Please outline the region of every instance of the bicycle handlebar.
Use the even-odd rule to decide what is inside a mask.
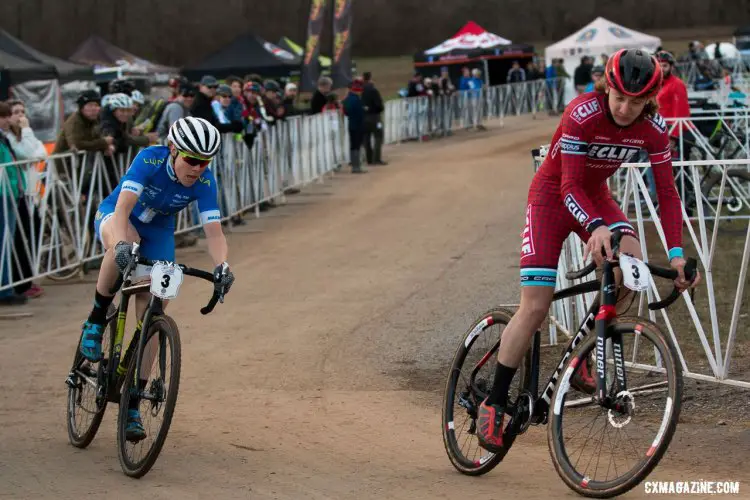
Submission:
[[[676,270],[669,268],[664,268],[645,262],[652,275],[673,281],[678,278],[679,274]],[[649,310],[659,310],[667,307],[676,301],[679,297],[681,293],[677,287],[674,287],[670,295],[666,298],[660,301],[648,304]],[[592,260],[593,261],[580,270],[574,270],[566,272],[566,278],[570,280],[580,279],[588,275],[596,269],[596,262]],[[697,268],[697,260],[694,258],[687,258],[684,270],[685,278],[690,282],[695,280]],[[622,234],[620,230],[614,230],[612,235],[611,244],[614,255],[619,249],[619,245]]]
[[[147,266],[151,266],[164,261],[153,260],[140,256],[137,251],[138,246],[134,246],[133,253],[133,257],[128,264],[123,273],[119,274],[117,281],[110,293],[114,294],[119,290],[124,281],[124,277],[129,275],[138,263]],[[196,269],[180,264],[175,264],[182,270],[183,274],[195,277],[214,283],[213,274],[204,270]],[[220,300],[223,304],[223,293],[215,289],[207,305],[200,309],[201,314],[206,315],[213,311],[216,305]]]

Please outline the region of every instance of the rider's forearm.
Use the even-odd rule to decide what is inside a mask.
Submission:
[[[206,242],[207,240],[208,251],[212,259],[215,266],[217,266],[228,260],[228,248],[225,236],[221,233],[217,235],[207,235]]]

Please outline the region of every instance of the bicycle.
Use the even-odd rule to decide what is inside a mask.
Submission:
[[[103,349],[105,356],[99,363],[91,363],[82,356],[77,345],[72,367],[65,381],[68,387],[67,426],[70,444],[79,448],[86,448],[93,440],[98,430],[108,403],[119,403],[117,430],[118,457],[124,473],[130,477],[139,478],[145,475],[154,464],[166,439],[176,403],[180,376],[181,348],[178,328],[174,320],[163,312],[163,300],[176,298],[184,274],[214,283],[213,273],[174,263],[151,260],[138,255],[139,244],[133,244],[131,258],[112,290],[121,293],[118,309],[111,305],[107,315],[108,335],[105,335]],[[163,422],[155,436],[149,425],[144,427],[153,441],[142,458],[131,457],[129,453],[144,443],[130,443],[125,436],[129,403],[132,396],[138,397],[142,416],[156,417],[163,411]],[[121,355],[130,296],[144,292],[151,294],[142,322],[141,335],[134,335],[123,358]],[[156,344],[158,351],[151,356],[152,364],[158,355],[158,369],[152,366],[147,371],[143,365],[146,345]],[[150,280],[133,282],[132,274],[138,264],[152,267]],[[200,312],[205,315],[211,312],[219,301],[223,302],[223,290],[215,290],[210,301]],[[92,416],[86,425],[79,416],[79,411]],[[83,400],[87,389],[91,389],[93,401]],[[168,371],[166,366],[168,354],[171,361]],[[150,383],[140,375],[153,378]]]
[[[493,362],[502,338],[488,333],[493,325],[507,325],[514,313],[502,308],[495,308],[482,315],[469,328],[456,351],[446,382],[443,405],[442,432],[445,449],[453,466],[462,473],[473,476],[487,474],[503,460],[518,435],[525,433],[530,425],[548,425],[547,437],[550,453],[557,472],[567,486],[583,496],[607,498],[624,493],[639,484],[655,467],[665,452],[675,431],[681,409],[682,375],[675,346],[658,325],[639,317],[616,317],[617,295],[614,268],[620,266],[630,288],[636,280],[641,290],[651,282],[648,274],[671,280],[677,279],[677,271],[652,265],[622,254],[617,262],[604,261],[602,278],[580,283],[555,292],[553,301],[594,291],[598,293],[574,337],[570,340],[540,397],[538,391],[541,333],[537,330],[517,372],[510,390],[506,412],[510,418],[503,434],[504,449],[497,453],[491,453],[478,446],[471,456],[471,443],[466,453],[459,445],[460,433],[469,426],[465,443],[476,434],[476,422],[479,405],[489,393],[494,374]],[[600,415],[606,415],[604,426],[637,436],[641,430],[630,425],[635,416],[636,398],[640,399],[638,415],[654,406],[654,400],[659,393],[666,396],[665,406],[653,420],[658,426],[657,436],[645,440],[642,448],[631,447],[639,456],[637,462],[619,473],[615,462],[615,478],[608,479],[612,461],[607,463],[607,478],[598,481],[588,469],[596,456],[597,474],[604,436],[593,447],[594,454],[587,464],[576,458],[578,451],[565,443],[565,438],[576,437],[575,429],[568,431],[577,421],[587,422],[593,427]],[[651,310],[664,309],[680,297],[677,287],[663,300],[649,304]],[[580,367],[592,361],[593,386],[579,383]],[[581,270],[568,272],[568,279],[581,279],[597,269],[593,261]],[[686,278],[693,282],[698,262],[690,258],[685,268]],[[644,349],[647,359],[638,358],[638,343],[653,342],[654,350]],[[598,416],[577,418],[577,410],[593,407]],[[622,234],[615,230],[612,240],[612,250],[617,255]],[[486,344],[471,357],[479,361],[467,363],[471,348],[481,341]],[[632,357],[627,357],[625,342],[631,338],[636,342]],[[647,372],[643,382],[632,383],[639,370]],[[666,381],[660,382],[652,380],[660,374],[666,374]],[[624,455],[631,448],[618,446],[617,452]],[[571,390],[578,390],[583,395],[571,399]],[[464,411],[466,416],[462,424],[456,424]],[[584,442],[579,455],[588,449]]]

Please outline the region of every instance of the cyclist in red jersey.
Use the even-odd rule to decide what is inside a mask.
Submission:
[[[621,251],[642,259],[636,232],[611,196],[605,182],[624,163],[635,160],[640,149],[647,149],[655,177],[661,217],[669,249],[670,265],[680,273],[675,283],[682,290],[691,285],[684,278],[681,203],[674,184],[667,124],[657,112],[654,98],[662,83],[662,70],[655,58],[642,51],[623,49],[612,55],[607,62],[604,79],[598,84],[595,92],[584,93],[570,102],[552,139],[550,151],[530,185],[521,252],[521,299],[519,309],[504,330],[498,353],[498,364],[490,394],[479,407],[477,436],[484,449],[497,453],[502,447],[503,419],[510,383],[535,331],[540,327],[550,307],[556,283],[558,261],[564,240],[573,231],[586,243],[585,260],[590,253],[598,264],[613,257],[610,242],[613,228],[625,232],[620,245]]]

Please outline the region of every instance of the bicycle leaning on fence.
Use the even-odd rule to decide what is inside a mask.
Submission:
[[[540,331],[536,332],[511,387],[506,411],[510,419],[504,431],[502,452],[490,453],[472,442],[476,439],[478,407],[490,392],[501,335],[493,334],[492,325],[506,326],[514,313],[497,307],[480,316],[461,339],[449,372],[444,395],[442,431],[445,448],[454,468],[467,475],[481,475],[490,471],[502,461],[516,438],[532,425],[546,424],[549,450],[558,474],[571,489],[584,496],[606,498],[621,494],[635,487],[653,470],[665,452],[675,431],[681,407],[682,375],[675,346],[668,335],[656,324],[640,317],[616,317],[617,289],[614,272],[616,267],[622,268],[624,286],[641,292],[650,286],[651,275],[675,281],[677,270],[655,266],[618,252],[621,232],[613,231],[612,248],[617,261],[604,261],[602,277],[556,291],[553,300],[599,291],[577,333],[569,342],[540,397],[538,390],[540,363]],[[679,298],[680,292],[675,287],[668,298],[648,305],[651,310],[666,308]],[[581,279],[597,269],[593,261],[583,269],[566,273],[568,279]],[[593,384],[579,383],[580,367],[588,363],[592,365]],[[696,260],[691,258],[685,267],[685,277],[692,283],[696,275]],[[600,461],[605,443],[612,447],[613,457]],[[635,421],[636,417],[644,417],[642,425]],[[636,458],[628,464],[627,457],[632,454]],[[601,431],[599,437],[593,437],[597,428]],[[601,479],[597,474],[605,471],[606,475]],[[625,444],[622,440],[639,441]],[[642,344],[652,343],[652,349]]]
[[[105,337],[103,351],[107,354],[99,363],[91,363],[83,357],[77,343],[73,364],[66,380],[68,386],[67,425],[70,443],[79,448],[86,448],[93,440],[101,423],[108,402],[119,403],[117,426],[118,457],[125,475],[138,478],[146,474],[154,464],[166,439],[176,403],[180,377],[181,349],[178,327],[174,320],[163,312],[163,301],[176,298],[184,275],[197,277],[213,283],[215,279],[212,273],[164,261],[153,261],[140,256],[138,252],[138,244],[134,244],[130,262],[118,263],[124,270],[111,292],[115,294],[122,285],[119,308],[110,305],[107,316],[109,335]],[[125,355],[121,356],[130,295],[149,292],[151,296],[142,321],[141,335],[136,334],[131,340]],[[139,410],[142,416],[155,419],[161,415],[162,423],[156,430],[149,421],[145,426],[150,443],[143,454],[143,441],[129,441],[126,434],[128,411],[134,407]],[[215,283],[214,293],[207,305],[200,310],[203,315],[210,313],[219,301],[223,302],[225,290]],[[152,266],[150,279],[134,282],[132,274],[138,265]]]

